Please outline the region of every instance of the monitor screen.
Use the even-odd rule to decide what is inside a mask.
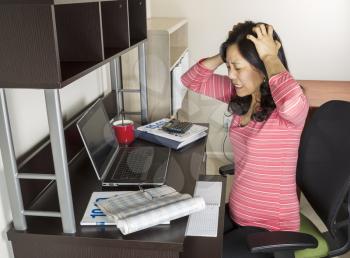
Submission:
[[[114,131],[113,131],[109,122],[108,117],[101,100],[99,100],[85,113],[78,123],[78,127],[80,131],[82,137],[97,174],[101,178],[107,166],[113,155],[118,148],[119,147],[115,137]]]

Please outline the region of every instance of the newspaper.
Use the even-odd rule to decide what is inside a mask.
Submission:
[[[137,128],[137,130],[142,131],[170,139],[175,141],[182,142],[190,139],[207,130],[208,128],[204,126],[193,124],[189,130],[182,134],[176,133],[170,133],[161,129],[164,124],[170,120],[171,119],[165,118],[160,120],[159,120],[149,124]]]
[[[183,217],[204,209],[205,207],[205,200],[201,197],[196,197],[192,198],[189,194],[181,194],[171,187],[165,185],[160,187],[137,191],[135,192],[114,197],[96,202],[97,206],[107,215],[112,217],[114,219],[119,230],[125,235],[141,230],[179,218]]]

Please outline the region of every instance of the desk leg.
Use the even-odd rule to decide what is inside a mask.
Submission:
[[[147,124],[148,120],[148,114],[147,110],[148,106],[147,97],[147,79],[146,64],[146,60],[145,43],[143,43],[138,46],[139,66],[139,70],[140,90],[141,110],[141,123],[143,124]]]
[[[14,226],[18,230],[26,230],[27,226],[25,218],[23,214],[23,203],[19,180],[18,180],[17,176],[18,172],[16,159],[13,145],[12,136],[6,101],[5,89],[0,89],[0,145],[4,170],[5,177],[9,196],[13,219]]]
[[[49,126],[51,145],[53,157],[59,201],[60,211],[62,220],[63,232],[66,233],[75,233],[76,231],[71,189],[68,167],[67,162],[66,149],[63,126],[60,99],[58,88],[53,90],[45,90],[45,96],[46,104]]]
[[[122,88],[123,90],[122,71],[121,58],[120,56],[110,62],[110,66],[111,86],[112,90],[116,92],[116,98],[117,112],[116,110],[117,116],[120,116],[123,111],[124,103],[123,95],[120,91]]]

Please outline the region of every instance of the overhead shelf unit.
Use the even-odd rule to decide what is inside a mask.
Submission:
[[[146,15],[146,5],[145,0],[125,0],[93,1],[61,4],[51,0],[0,0],[0,88],[0,144],[15,229],[20,230],[27,230],[26,216],[61,217],[63,233],[74,233],[76,229],[71,192],[68,166],[83,148],[79,143],[77,148],[69,148],[67,153],[66,144],[73,145],[70,141],[72,135],[78,135],[74,125],[75,119],[64,125],[62,118],[59,88],[60,89],[105,64],[110,63],[111,67],[111,80],[115,107],[119,106],[118,100],[121,77],[121,72],[119,68],[120,56],[127,52],[134,47],[138,47],[139,53],[140,88],[139,93],[144,95],[140,98],[143,109],[140,113],[142,122],[147,122],[147,91],[145,53],[145,43],[147,38]],[[45,142],[27,154],[18,167],[13,145],[12,135],[6,100],[5,88],[38,89],[44,89],[50,135],[50,141]],[[59,205],[59,210],[36,210],[26,204],[35,202],[36,194],[47,190],[53,181],[57,186]],[[43,169],[38,161],[44,157],[44,149],[48,158],[53,160],[53,165]],[[24,171],[27,164],[32,168],[38,164],[38,171]],[[29,186],[28,180],[35,190],[29,194],[25,194]],[[51,145],[52,155],[47,154],[47,147]]]

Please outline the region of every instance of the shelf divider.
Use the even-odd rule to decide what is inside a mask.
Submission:
[[[130,40],[130,44],[133,45],[147,38],[146,12],[146,1],[144,0],[128,0],[129,22]]]
[[[105,58],[108,58],[126,49],[130,46],[128,26],[127,5],[127,0],[117,0],[113,1],[105,1],[101,2],[101,12],[104,48]]]

